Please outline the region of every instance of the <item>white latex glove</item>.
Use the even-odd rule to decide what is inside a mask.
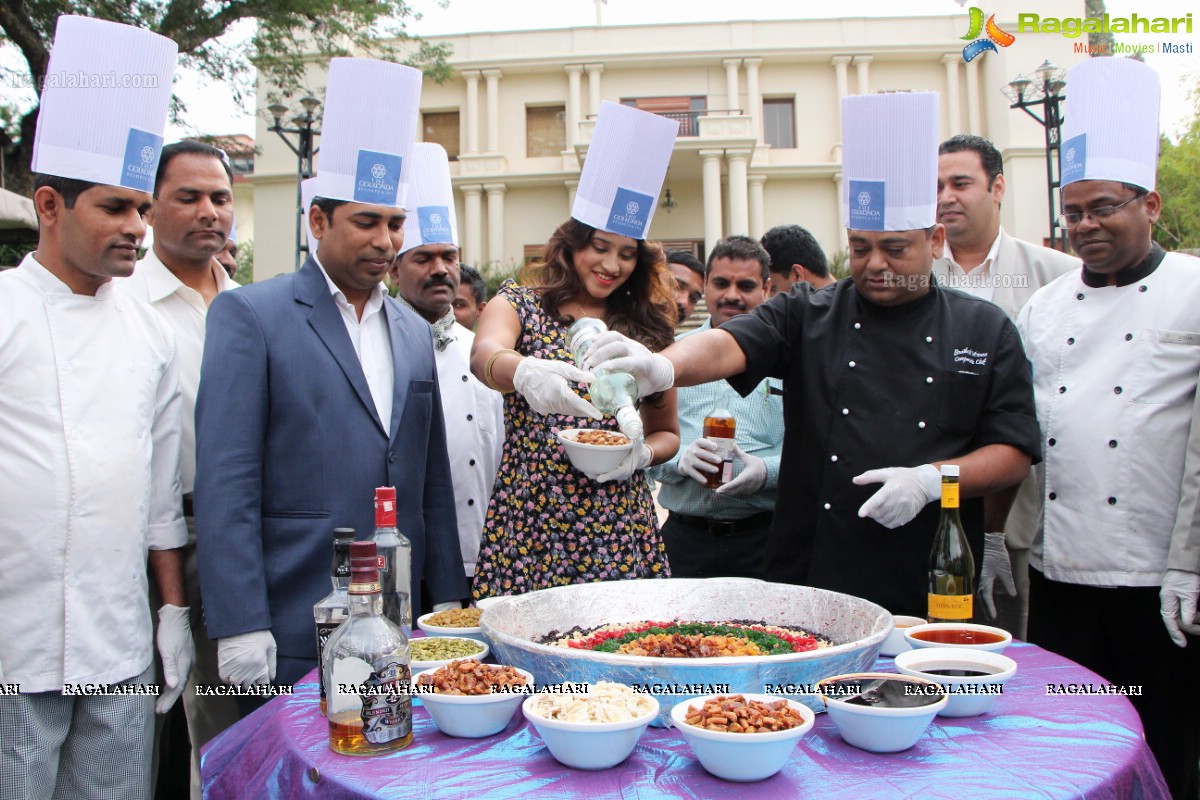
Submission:
[[[690,478],[699,483],[703,484],[707,482],[707,475],[714,473],[720,468],[721,459],[717,452],[718,445],[707,438],[701,437],[690,443],[680,455],[676,465],[676,469],[680,475]]]
[[[218,672],[221,679],[232,685],[247,688],[255,685],[268,684],[276,677],[276,643],[270,630],[259,630],[233,636],[218,639]]]
[[[439,603],[432,606],[431,613],[438,613],[450,610],[458,610],[462,608],[462,604],[461,601],[447,601],[449,602]]]
[[[637,382],[639,398],[670,389],[674,384],[674,368],[670,361],[662,355],[653,353],[642,344],[615,331],[607,331],[596,337],[586,357],[586,366],[593,371],[602,365],[611,372],[626,372],[634,376]]]
[[[648,467],[653,456],[652,450],[640,440],[635,440],[634,445],[617,466],[607,472],[597,474],[585,473],[593,480],[601,483],[618,480],[628,480],[635,471]]]
[[[984,534],[984,552],[978,592],[989,618],[996,619],[996,612],[994,601],[994,583],[999,580],[1008,596],[1016,596],[1017,590],[1011,569],[1011,562],[1005,543],[1005,532],[993,532]]]
[[[1187,642],[1184,632],[1200,636],[1200,624],[1196,624],[1198,600],[1200,596],[1200,575],[1182,570],[1168,569],[1162,581],[1160,593],[1161,615],[1172,641],[1179,647],[1187,647]]]
[[[566,362],[528,357],[521,360],[516,369],[513,378],[514,387],[526,400],[534,411],[540,414],[554,414],[601,419],[602,415],[592,404],[574,392],[567,382],[590,383],[593,376]]]
[[[722,494],[732,496],[739,496],[753,494],[764,486],[767,476],[767,468],[764,460],[746,453],[735,443],[733,447],[733,455],[743,463],[743,470],[739,475],[715,490],[717,494]]]
[[[195,647],[190,627],[189,608],[165,604],[158,611],[159,621],[156,640],[157,648],[162,662],[165,687],[161,690],[155,706],[156,713],[165,714],[183,693],[195,662]]]
[[[860,485],[883,483],[882,487],[860,507],[857,515],[861,518],[870,517],[891,530],[900,527],[913,520],[926,504],[941,497],[941,479],[939,470],[928,463],[915,468],[894,467],[870,470],[853,478],[853,483]]]

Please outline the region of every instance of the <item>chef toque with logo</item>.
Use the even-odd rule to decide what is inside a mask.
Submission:
[[[1124,58],[1088,58],[1073,67],[1067,73],[1067,93],[1063,131],[1061,181],[1062,187],[1083,180],[1109,180],[1131,184],[1149,191],[1155,191],[1159,141],[1160,83],[1156,70],[1141,62]]]
[[[404,227],[404,239],[401,254],[419,246],[434,244],[447,244],[458,246],[457,222],[447,153],[442,146],[434,143],[417,143],[414,147],[410,161],[407,215]]]
[[[903,231],[929,228],[936,223],[938,149],[939,141],[939,97],[936,92],[846,96],[842,102],[843,157],[842,171],[844,224],[847,229],[863,231]]]
[[[60,16],[41,94],[31,167],[32,172],[153,193],[178,53],[177,43],[158,34],[122,24],[80,16]]]
[[[641,240],[646,238],[670,160],[679,126],[678,121],[608,101],[602,103],[584,165],[572,210],[572,218],[600,230]]]

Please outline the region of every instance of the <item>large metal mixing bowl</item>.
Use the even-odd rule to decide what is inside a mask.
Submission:
[[[650,688],[663,706],[660,722],[666,725],[672,704],[712,691],[681,692],[679,687],[725,684],[731,692],[763,692],[778,686],[792,686],[790,697],[817,711],[824,710],[819,696],[803,693],[825,677],[870,669],[882,643],[892,628],[892,616],[878,605],[856,597],[810,587],[730,579],[649,579],[605,582],[558,587],[509,598],[488,607],[481,616],[481,626],[499,662],[526,669],[535,675],[538,686],[608,680]],[[548,632],[643,620],[659,621],[678,620],[711,622],[746,620],[800,628],[829,637],[836,646],[815,651],[764,657],[730,657],[695,659],[637,657],[537,644]]]

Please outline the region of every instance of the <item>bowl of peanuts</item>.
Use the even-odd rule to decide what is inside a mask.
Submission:
[[[498,733],[505,728],[522,702],[534,691],[534,678],[531,673],[515,667],[483,664],[478,659],[461,659],[442,667],[417,673],[412,679],[413,695],[428,712],[438,728],[447,735],[462,738],[481,738]]]
[[[480,625],[481,609],[472,606],[472,608],[452,609],[446,611],[426,613],[417,619],[418,628],[428,636],[447,636],[471,638],[484,643],[488,642],[482,632]]]
[[[619,432],[599,429],[564,429],[557,432],[557,437],[575,469],[589,475],[596,475],[613,470],[634,446],[634,441]]]
[[[763,780],[777,773],[784,766],[798,742],[814,725],[815,713],[801,703],[774,695],[742,693],[730,695],[710,695],[677,703],[670,712],[673,725],[682,735],[705,770],[724,780],[746,782]]]

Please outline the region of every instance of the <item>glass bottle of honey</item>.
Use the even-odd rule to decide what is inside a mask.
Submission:
[[[717,453],[721,459],[718,470],[707,475],[706,487],[712,489],[717,489],[733,478],[733,453],[736,430],[736,421],[728,410],[718,405],[705,417],[703,425],[703,436],[717,444]]]

